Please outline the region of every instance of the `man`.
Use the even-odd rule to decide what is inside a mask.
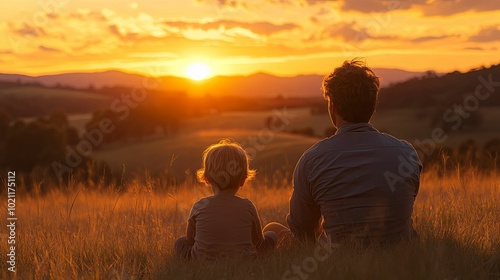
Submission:
[[[327,101],[330,118],[337,131],[333,136],[318,142],[303,154],[296,166],[293,179],[293,192],[290,202],[290,212],[287,218],[288,228],[277,223],[272,223],[266,226],[264,231],[275,231],[281,241],[291,238],[294,240],[314,242],[323,231],[333,243],[355,242],[365,245],[376,242],[384,244],[416,237],[411,218],[414,201],[419,189],[419,179],[422,166],[414,148],[407,142],[378,131],[369,122],[374,112],[380,83],[373,71],[358,60],[347,61],[323,80],[324,97]]]

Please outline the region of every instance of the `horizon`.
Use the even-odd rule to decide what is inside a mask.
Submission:
[[[500,15],[500,4],[483,1],[471,3],[465,0],[452,3],[438,2],[422,4],[415,2],[401,4],[399,1],[360,3],[350,0],[334,1],[262,1],[191,0],[181,3],[166,1],[159,5],[154,1],[120,3],[115,1],[105,3],[73,1],[33,2],[24,0],[14,3],[4,2],[0,4],[0,17],[3,21],[0,44],[0,72],[36,76],[78,72],[84,73],[114,70],[145,75],[185,77],[197,80],[214,76],[248,76],[259,72],[280,77],[291,77],[301,75],[324,75],[346,60],[361,56],[371,68],[399,69],[411,72],[459,72],[497,63],[498,42],[500,38],[500,28],[493,23]],[[201,65],[204,73],[186,73],[194,65]]]
[[[109,69],[83,70],[70,70],[58,72],[52,72],[41,74],[26,74],[15,72],[0,72],[0,74],[9,75],[21,75],[36,78],[46,76],[53,76],[69,74],[97,74],[111,72],[119,72],[125,74],[147,76],[150,74],[146,72],[132,71],[125,69],[119,69],[111,68]],[[213,75],[197,81],[209,80],[213,78],[222,77],[248,77],[258,75],[266,75],[281,78],[292,78],[302,76],[324,76],[329,73],[300,73],[289,75],[281,75],[264,71],[258,71],[246,74],[222,75]],[[463,73],[471,72],[472,71],[483,68],[488,68],[500,65],[500,60],[496,63],[494,62],[489,64],[485,64],[463,70],[455,69],[450,71],[440,72],[436,71],[437,74],[445,74],[457,71]],[[434,71],[436,70],[430,69],[419,71],[400,68],[370,67],[375,70],[387,70],[402,71],[412,73],[424,73],[427,71]],[[163,75],[151,75],[151,77],[170,77],[186,79],[192,79],[184,75]]]

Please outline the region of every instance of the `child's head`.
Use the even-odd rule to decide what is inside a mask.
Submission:
[[[249,168],[249,157],[245,150],[237,143],[229,140],[222,140],[218,143],[210,146],[204,151],[202,158],[202,168],[196,172],[199,182],[205,182],[213,187],[216,187],[220,189],[228,189],[232,188],[236,189],[244,184],[245,181],[253,178],[256,171]]]

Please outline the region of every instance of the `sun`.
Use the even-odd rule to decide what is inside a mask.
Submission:
[[[202,80],[208,78],[212,73],[211,67],[204,63],[194,63],[190,65],[189,65],[186,70],[186,74],[190,79],[197,80]]]

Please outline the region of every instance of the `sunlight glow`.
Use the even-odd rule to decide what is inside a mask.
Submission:
[[[197,80],[202,80],[208,78],[212,73],[211,67],[206,64],[202,63],[192,63],[186,70],[186,74],[190,79]]]

